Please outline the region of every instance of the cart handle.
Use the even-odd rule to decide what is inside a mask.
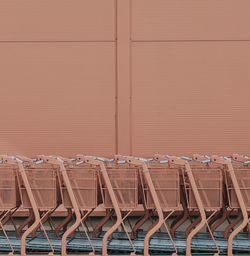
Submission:
[[[211,161],[210,157],[206,155],[194,154],[193,153],[193,157],[194,161],[197,161],[203,163],[207,163],[211,162]]]
[[[127,159],[132,159],[137,160],[141,162],[150,162],[154,160],[153,158],[146,159],[146,158],[137,157],[131,156],[127,156],[116,154],[114,158],[116,162],[117,161],[121,162],[123,161],[127,162]]]
[[[233,154],[232,157],[233,160],[239,162],[240,162],[247,165],[248,164],[250,164],[250,160],[249,157],[237,154]]]

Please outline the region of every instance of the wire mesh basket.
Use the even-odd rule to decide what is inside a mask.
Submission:
[[[97,169],[89,166],[80,166],[78,167],[66,167],[67,174],[75,197],[78,204],[78,206],[80,210],[96,208],[97,206]],[[70,198],[67,188],[64,186],[64,182],[61,178],[61,188],[62,198],[63,204],[65,208],[72,208],[72,204]]]
[[[13,165],[3,164],[0,167],[0,209],[2,210],[6,210],[11,209],[20,205],[20,196],[17,184],[17,167]]]
[[[250,168],[248,167],[234,167],[234,172],[239,185],[239,186],[243,200],[247,209],[250,209]],[[227,188],[227,193],[228,197],[229,205],[231,208],[240,208],[240,206],[238,200],[236,196],[235,190],[233,186],[231,178],[227,174],[226,180],[227,180],[226,184]]]
[[[196,167],[192,169],[192,173],[199,193],[204,209],[210,210],[221,209],[223,206],[223,174],[221,169],[217,168],[212,168]],[[195,197],[193,191],[188,183],[188,181],[186,178],[186,185],[188,205],[188,208],[192,209],[196,209],[198,208]]]
[[[126,167],[128,168],[110,167],[107,170],[110,181],[117,200],[118,204],[121,209],[133,209],[137,207],[138,203],[138,168]],[[111,208],[113,207],[109,193],[107,188],[105,184],[103,188],[104,190],[104,204],[105,208]]]
[[[179,208],[180,206],[180,187],[179,170],[178,168],[162,167],[149,167],[149,169],[150,175],[162,209],[165,211],[172,209]],[[146,206],[148,209],[152,209],[156,207],[155,206],[150,192],[147,184],[145,181],[144,187],[146,198]]]
[[[39,165],[24,165],[24,169],[26,173],[29,184],[34,198],[38,209],[45,210],[52,209],[56,207],[60,204],[60,193],[58,184],[57,173],[58,169],[54,165],[46,164],[41,164]],[[23,181],[19,173],[18,180],[21,197],[22,204],[24,208],[32,208],[29,197]]]

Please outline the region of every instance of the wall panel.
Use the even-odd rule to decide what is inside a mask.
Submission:
[[[45,0],[1,0],[0,5],[0,64],[1,74],[0,78],[1,90],[1,97],[0,106],[2,110],[0,134],[0,152],[13,154],[18,153],[29,155],[40,153],[47,154],[61,154],[69,156],[76,153],[95,154],[110,156],[115,153],[116,143],[116,121],[116,46],[115,42],[116,32],[116,13],[115,0],[55,0],[51,1]]]
[[[204,0],[200,1],[194,0],[181,0],[177,1],[173,0],[132,0],[132,40],[147,40],[151,41],[156,40],[250,40],[250,17],[249,13],[250,9],[250,1],[246,0],[219,0]]]
[[[0,43],[1,96],[0,105],[1,112],[0,153],[18,153],[30,155],[37,153],[71,155],[77,153],[107,155],[115,154],[115,56],[114,43],[60,43]]]
[[[55,0],[51,1],[47,0],[0,0],[0,41],[57,41],[100,40],[114,40],[115,36],[115,0],[59,0]]]
[[[132,100],[132,140],[133,154],[149,156],[156,152],[174,154],[191,154],[195,152],[204,153],[217,153],[226,154],[234,152],[249,153],[250,137],[249,130],[250,124],[249,120],[250,104],[249,98],[250,90],[250,74],[249,70],[250,64],[250,42],[161,42],[133,43],[132,52],[133,73],[132,80],[133,95]]]

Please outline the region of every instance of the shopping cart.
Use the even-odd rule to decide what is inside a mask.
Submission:
[[[10,240],[4,227],[5,224],[10,220],[13,222],[14,226],[15,230],[16,229],[16,225],[14,224],[12,216],[19,208],[21,203],[20,198],[20,196],[17,184],[17,177],[18,167],[16,163],[17,162],[10,159],[6,156],[0,156],[0,212],[1,210],[0,219],[0,226],[7,240],[11,250],[12,255],[14,252],[13,246],[11,244]]]
[[[97,207],[97,169],[89,164],[79,162],[74,164],[72,160],[60,157],[60,159],[63,159],[68,178],[72,188],[73,193],[77,203],[79,209],[82,210],[89,209],[93,209]],[[56,227],[55,232],[55,236],[59,238],[59,233],[62,228],[66,232],[67,225],[73,218],[72,209],[73,207],[69,193],[62,176],[62,174],[59,174],[60,189],[62,197],[63,204],[65,208],[66,208],[68,212],[68,216]],[[71,238],[73,238],[73,231],[71,234]]]
[[[238,210],[238,215],[236,219],[226,228],[225,233],[226,238],[230,230],[238,224],[242,218],[242,223],[235,228],[228,238],[228,255],[233,256],[233,240],[239,232],[245,228],[249,224],[248,213],[250,209],[250,186],[249,188],[250,180],[250,169],[248,165],[250,162],[246,157],[235,154],[230,158],[224,157],[212,156],[212,161],[222,165],[226,168],[226,186],[229,208]],[[236,162],[241,163],[240,165]]]
[[[178,171],[178,191],[176,186],[176,190],[177,190],[179,195],[179,199],[175,202],[180,202],[180,206],[175,205],[176,209],[176,213],[177,217],[175,217],[171,223],[170,228],[170,233],[173,238],[175,237],[175,233],[178,228],[184,223],[185,223],[188,218],[190,218],[189,213],[187,206],[187,202],[186,195],[184,188],[184,181],[182,176],[183,168],[179,166],[175,166],[168,161],[168,156],[166,155],[155,154],[153,158],[157,163],[158,161],[158,165],[162,166],[164,162],[168,169],[174,169],[175,171],[176,176],[177,174],[177,169]],[[173,197],[173,201],[174,200],[176,200],[176,197]],[[173,179],[173,184],[175,184],[175,182]],[[166,195],[170,198],[172,198],[172,197]]]
[[[119,207],[122,212],[133,211],[137,207],[138,203],[139,192],[138,187],[138,168],[136,168],[132,165],[125,162],[116,161],[115,158],[111,159],[99,158],[106,163],[105,164],[106,169]],[[99,178],[100,182],[101,193],[101,198],[104,207],[106,211],[106,214],[96,226],[93,231],[93,237],[97,238],[101,233],[103,226],[111,219],[113,222],[113,216],[115,212],[111,198],[107,187],[104,179],[101,174]],[[132,230],[131,238],[133,239],[133,232]],[[111,239],[112,237],[112,233],[109,237]],[[130,227],[131,225],[130,221],[129,223]]]
[[[67,237],[73,233],[81,225],[93,251],[92,254],[94,254],[95,250],[87,231],[84,223],[86,219],[96,207],[97,203],[97,189],[96,174],[97,170],[96,166],[100,163],[90,158],[85,159],[85,157],[78,156],[78,162],[72,163],[71,159],[67,159],[62,157],[46,157],[40,158],[44,161],[51,164],[57,164],[58,168],[58,181],[60,189],[62,200],[64,207],[71,211],[73,208],[72,220],[74,213],[75,218],[74,222],[63,234],[61,241],[61,255],[67,255]],[[57,232],[61,229],[57,227]],[[72,219],[71,219],[66,221],[68,222]]]
[[[226,199],[224,194],[223,169],[219,166],[211,162],[209,156],[203,156],[196,154],[192,157],[194,161],[190,162],[190,167],[191,165],[193,175],[205,210],[209,217],[207,221],[212,234],[219,225],[222,222],[221,217],[222,214],[225,209]],[[191,188],[186,186],[188,206],[189,211],[197,212],[197,204],[193,192]],[[201,220],[199,216],[186,230],[186,237],[195,225]],[[208,227],[207,229],[208,233],[209,231]]]
[[[216,247],[217,251],[214,255],[219,255],[220,251],[214,237],[208,224],[209,219],[213,217],[218,210],[220,210],[223,204],[222,197],[222,174],[220,169],[212,169],[206,168],[206,169],[198,167],[192,169],[189,161],[193,161],[190,159],[181,157],[177,157],[169,156],[169,160],[172,164],[179,165],[183,167],[183,177],[186,194],[188,210],[197,209],[200,217],[195,221],[188,227],[189,231],[186,231],[187,236],[186,243],[186,255],[191,255],[191,242],[193,237],[206,225]],[[208,218],[206,212],[208,211],[212,211]],[[199,161],[199,159],[197,158],[194,160]],[[213,197],[216,195],[216,199]]]
[[[27,218],[33,222],[23,234],[21,238],[21,255],[25,255],[26,251],[26,239],[31,232],[33,233],[33,238],[36,234],[36,231],[41,227],[50,246],[51,250],[51,256],[54,252],[54,249],[52,245],[45,229],[43,225],[49,219],[51,215],[61,203],[61,199],[59,190],[57,176],[58,168],[58,164],[57,160],[52,163],[49,162],[46,157],[42,156],[38,156],[38,158],[34,161],[30,159],[22,157],[16,158],[18,162],[19,169],[18,174],[18,185],[21,197],[22,206],[26,209],[29,209],[32,217]],[[22,224],[22,228],[28,223],[26,219],[24,226]]]
[[[125,221],[128,216],[137,208],[138,204],[138,174],[139,168],[134,165],[130,163],[125,159],[120,160],[120,156],[115,156],[114,161],[110,162],[109,160],[102,158],[98,159],[103,163],[102,167],[100,171],[100,183],[102,199],[105,208],[109,213],[101,222],[101,226],[115,213],[116,217],[116,221],[110,229],[104,234],[103,239],[103,255],[107,255],[108,251],[107,246],[108,239],[112,237],[113,232],[118,229],[119,225],[123,228],[129,241],[133,252],[130,254],[135,255],[136,252],[135,247],[125,225]],[[98,229],[101,227],[98,225]]]
[[[46,232],[44,228],[43,224],[45,220],[57,207],[60,203],[60,198],[57,197],[59,194],[56,187],[56,171],[53,166],[37,166],[43,162],[41,161],[35,162],[28,158],[20,156],[16,157],[3,156],[2,161],[6,164],[15,166],[16,170],[16,175],[13,173],[13,178],[17,177],[18,185],[14,190],[16,195],[19,195],[16,191],[18,188],[20,195],[21,203],[23,208],[29,209],[32,217],[28,220],[30,221],[35,220],[33,222],[23,234],[21,238],[21,255],[26,255],[26,239],[31,232],[36,231],[40,226],[47,239],[51,249],[53,255],[54,250]],[[17,200],[18,196],[15,197],[12,191],[13,195],[9,198],[11,198],[12,203]],[[25,225],[21,225],[23,229],[23,227],[28,224],[27,220]],[[14,183],[12,179],[12,188],[14,188]],[[43,213],[42,217],[40,214],[41,210]],[[8,177],[7,173],[5,177]],[[18,233],[18,230],[15,231]],[[20,226],[19,229],[20,232]]]
[[[171,215],[177,210],[181,210],[180,204],[179,181],[179,173],[178,169],[172,169],[168,166],[160,165],[162,166],[157,165],[160,163],[151,163],[145,159],[139,158],[129,157],[125,157],[128,163],[140,166],[140,179],[143,190],[145,206],[148,210],[152,210],[157,212],[158,220],[152,224],[147,233],[144,240],[144,255],[149,255],[149,243],[152,236],[155,233],[164,225],[171,241],[173,245],[175,252],[171,255],[177,255],[177,249],[175,245],[166,222]]]

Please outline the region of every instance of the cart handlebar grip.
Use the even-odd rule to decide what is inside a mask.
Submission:
[[[231,163],[231,158],[216,156],[218,155],[212,155],[211,158],[211,162],[216,162],[214,163],[229,165],[227,164]]]

